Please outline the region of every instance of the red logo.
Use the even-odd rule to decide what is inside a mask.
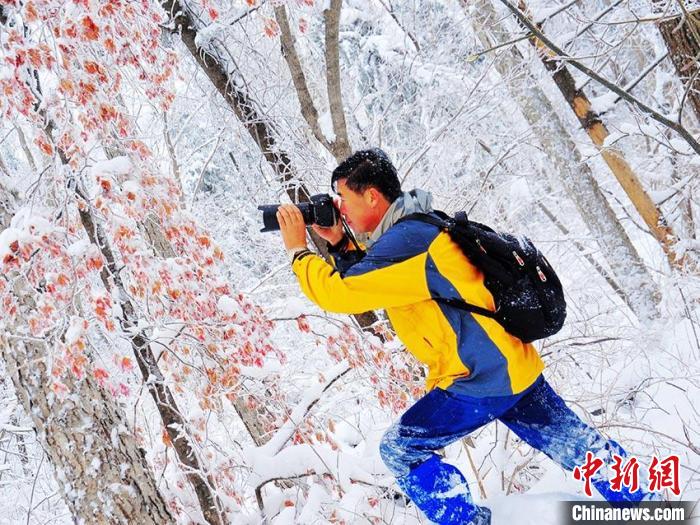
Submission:
[[[659,492],[665,488],[669,488],[674,495],[679,496],[680,492],[679,485],[679,457],[676,455],[672,455],[660,461],[657,457],[653,456],[652,462],[648,469],[651,492]]]
[[[675,496],[680,496],[679,479],[679,456],[671,455],[663,459],[653,456],[651,464],[647,470],[649,483],[648,492],[661,492],[665,489],[669,489]],[[636,457],[624,458],[614,453],[613,458],[614,462],[611,466],[614,476],[608,480],[612,491],[619,492],[625,487],[632,494],[640,489],[639,471],[640,465]],[[574,467],[574,479],[585,482],[584,491],[587,496],[592,497],[591,479],[604,464],[603,460],[595,457],[591,451],[587,451],[584,465]]]

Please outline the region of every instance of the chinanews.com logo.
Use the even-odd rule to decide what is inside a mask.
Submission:
[[[629,501],[616,502],[596,501],[575,501],[563,502],[564,523],[571,525],[583,523],[588,525],[603,524],[651,523],[664,524],[690,524],[694,513],[699,513],[700,509],[695,508],[698,503],[682,501],[662,501],[665,490],[680,497],[679,474],[680,463],[678,455],[671,455],[664,458],[653,456],[647,469],[643,469],[636,457],[624,458],[618,455],[612,455],[613,462],[610,466],[612,476],[608,480],[610,492],[626,493],[627,497],[632,496],[639,491],[645,492],[651,500],[639,502]],[[601,477],[599,472],[605,465],[603,460],[594,456],[592,452],[588,451],[583,465],[574,468],[574,478],[584,483],[584,491],[587,496],[593,497],[592,484],[595,483],[600,489]],[[639,472],[646,474],[643,478]]]

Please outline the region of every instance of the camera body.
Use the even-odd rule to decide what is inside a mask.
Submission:
[[[316,224],[322,227],[330,227],[336,225],[340,217],[339,213],[333,202],[333,198],[327,194],[318,194],[310,197],[310,202],[301,203],[297,205],[301,212],[306,225]],[[280,229],[279,223],[276,216],[279,205],[261,205],[257,208],[263,212],[263,228],[259,231],[263,232],[276,231]]]

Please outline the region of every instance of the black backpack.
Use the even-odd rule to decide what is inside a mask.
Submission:
[[[556,274],[544,256],[529,239],[496,232],[487,226],[469,220],[465,212],[458,212],[453,219],[441,211],[434,211],[432,215],[416,213],[405,216],[396,222],[414,219],[435,225],[448,233],[453,241],[459,246],[465,255],[484,275],[484,284],[492,295],[496,305],[495,312],[470,304],[458,299],[439,298],[434,300],[442,303],[495,319],[511,334],[528,343],[557,333],[563,325],[566,315],[566,305],[561,284]]]

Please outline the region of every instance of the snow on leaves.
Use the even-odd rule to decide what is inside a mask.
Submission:
[[[200,410],[222,412],[225,401],[236,401],[240,395],[241,367],[261,368],[269,357],[283,363],[286,356],[270,343],[272,324],[261,309],[231,287],[222,271],[223,251],[181,206],[179,182],[159,172],[146,138],[142,139],[125,97],[148,99],[160,110],[166,110],[175,98],[170,84],[175,74],[177,55],[159,44],[164,16],[158,2],[45,0],[3,7],[12,23],[0,31],[0,92],[0,113],[3,119],[17,120],[30,130],[32,142],[47,169],[33,197],[38,202],[54,203],[46,209],[28,208],[15,216],[10,227],[0,234],[0,273],[10,278],[0,280],[0,330],[11,330],[15,335],[41,338],[49,342],[52,390],[59,397],[71,395],[67,386],[89,375],[115,396],[127,396],[140,389],[141,378],[129,343],[136,334],[144,338],[158,356],[158,365],[172,390],[198,402]],[[32,293],[31,302],[24,305],[14,294],[13,279],[26,280]],[[104,233],[106,245],[88,240],[84,219],[86,215]],[[191,422],[194,441],[206,442],[208,429],[194,417]],[[105,162],[101,146],[122,154]],[[284,396],[272,385],[270,395],[281,401]],[[265,422],[268,432],[279,422],[269,418]],[[212,19],[219,15],[212,5],[207,12]],[[234,497],[231,483],[222,489]],[[226,476],[212,467],[213,474]]]

